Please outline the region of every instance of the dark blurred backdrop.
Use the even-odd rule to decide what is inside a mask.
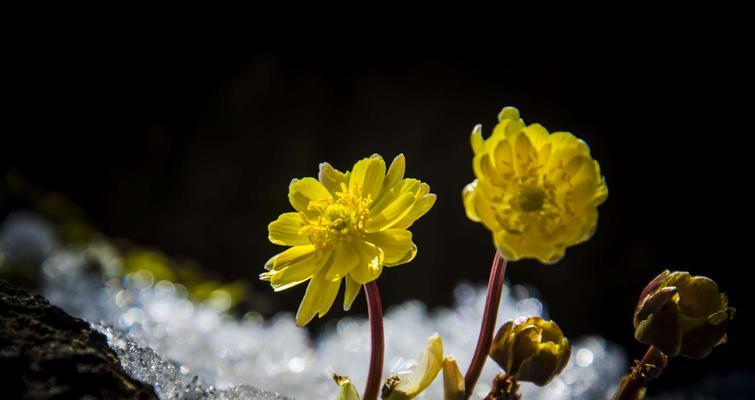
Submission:
[[[257,279],[265,261],[281,249],[267,242],[266,225],[289,207],[286,195],[290,178],[315,175],[322,160],[346,170],[358,159],[378,152],[388,159],[402,152],[407,156],[408,175],[427,181],[440,200],[413,228],[420,254],[411,265],[385,271],[380,281],[386,307],[414,297],[432,306],[450,306],[454,286],[463,280],[485,284],[493,251],[488,231],[465,218],[460,191],[473,178],[468,135],[477,122],[489,135],[501,106],[516,105],[527,122],[540,122],[551,131],[567,130],[586,140],[600,162],[611,193],[601,209],[597,234],[588,242],[568,250],[566,258],[553,267],[525,261],[510,265],[509,280],[537,287],[552,316],[570,337],[596,333],[621,344],[636,358],[645,350],[632,339],[631,314],[639,292],[646,282],[666,267],[714,277],[740,311],[731,327],[730,341],[702,363],[676,359],[656,387],[671,387],[700,381],[704,375],[752,369],[752,346],[747,345],[749,311],[743,307],[751,289],[751,157],[745,147],[751,133],[752,103],[739,100],[752,96],[745,51],[735,40],[700,33],[611,40],[609,45],[591,46],[559,37],[546,44],[515,44],[493,35],[484,40],[421,39],[361,42],[358,46],[304,39],[295,45],[273,45],[258,38],[239,42],[173,35],[146,39],[102,38],[95,31],[72,37],[57,32],[28,43],[14,41],[5,52],[5,104],[0,163],[4,172],[12,169],[41,187],[69,195],[105,234],[157,247],[172,255],[191,257],[220,278],[245,278],[279,310],[296,311],[305,286],[276,294]],[[352,313],[366,312],[362,296]],[[326,320],[344,315],[336,306]]]

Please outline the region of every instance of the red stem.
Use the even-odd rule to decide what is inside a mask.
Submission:
[[[628,375],[628,379],[624,385],[621,385],[611,400],[633,400],[639,398],[640,391],[646,386],[648,382],[662,373],[665,368],[669,358],[661,352],[655,346],[650,346],[644,356],[642,360],[638,361],[635,366]],[[650,367],[654,368],[655,375],[648,375],[645,371]]]
[[[377,400],[383,368],[384,346],[383,323],[383,318],[381,302],[378,287],[375,280],[364,285],[364,289],[367,301],[369,318],[371,331],[371,356],[368,376],[363,397],[364,400]]]
[[[467,399],[471,397],[474,388],[480,376],[482,369],[487,358],[492,341],[502,292],[504,279],[506,268],[506,258],[498,251],[496,251],[493,261],[488,285],[487,294],[479,336],[476,349],[473,358],[465,375],[465,393]]]

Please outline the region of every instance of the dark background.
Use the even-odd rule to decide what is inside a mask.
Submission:
[[[290,178],[316,175],[318,162],[327,161],[341,169],[349,169],[357,159],[380,152],[387,160],[402,152],[407,156],[407,175],[427,181],[439,198],[434,208],[412,228],[420,253],[411,265],[385,271],[380,280],[385,307],[416,297],[432,306],[451,306],[453,287],[463,280],[485,284],[493,251],[491,237],[483,226],[466,220],[459,192],[472,178],[469,132],[479,122],[488,136],[502,106],[515,105],[527,123],[540,122],[551,131],[569,130],[588,142],[607,179],[610,195],[600,210],[598,233],[588,242],[568,250],[566,258],[553,267],[526,261],[511,264],[508,279],[536,287],[553,317],[570,338],[595,333],[619,343],[637,358],[645,349],[632,338],[631,314],[638,295],[645,283],[666,267],[714,277],[740,311],[730,328],[730,342],[704,361],[674,360],[656,387],[671,388],[701,381],[705,375],[752,369],[747,291],[751,289],[752,154],[747,150],[752,132],[751,69],[746,60],[750,50],[734,37],[701,30],[697,33],[672,32],[660,37],[614,39],[595,46],[557,37],[546,44],[513,43],[502,34],[467,40],[435,37],[342,44],[305,38],[292,44],[271,44],[260,37],[232,44],[229,38],[185,37],[177,34],[145,38],[102,38],[97,31],[71,36],[55,31],[30,43],[12,40],[5,52],[4,95],[7,99],[0,148],[2,172],[12,168],[39,186],[64,193],[84,209],[103,232],[194,259],[219,278],[245,278],[279,310],[296,311],[305,286],[276,294],[257,279],[265,261],[281,249],[267,242],[266,225],[289,208],[286,195]],[[351,313],[366,312],[361,295]],[[326,320],[344,315],[336,306]]]

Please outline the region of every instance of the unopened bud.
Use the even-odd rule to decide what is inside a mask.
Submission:
[[[510,375],[521,381],[527,381],[542,386],[549,382],[564,369],[569,360],[571,352],[570,344],[556,323],[538,317],[522,318],[506,322],[498,331],[491,347],[490,356],[495,361]]]
[[[666,270],[650,282],[643,291],[634,313],[635,338],[643,343],[654,346],[669,357],[679,355],[695,359],[705,358],[714,347],[726,341],[726,330],[728,322],[734,315],[735,309],[728,307],[728,300],[725,293],[720,293],[717,284],[711,279],[701,276],[692,276],[686,272],[670,272]]]
[[[465,400],[465,385],[464,378],[456,361],[453,356],[445,356],[443,362],[443,373],[444,395],[444,400]]]

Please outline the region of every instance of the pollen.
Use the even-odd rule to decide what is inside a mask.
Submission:
[[[308,219],[302,229],[302,233],[308,236],[311,243],[319,250],[330,250],[342,241],[350,241],[354,238],[363,236],[365,224],[370,217],[370,212],[369,208],[372,203],[371,196],[361,197],[359,188],[350,190],[343,182],[340,187],[340,191],[336,192],[334,198],[322,200],[311,200],[306,209],[317,212],[317,217]]]

